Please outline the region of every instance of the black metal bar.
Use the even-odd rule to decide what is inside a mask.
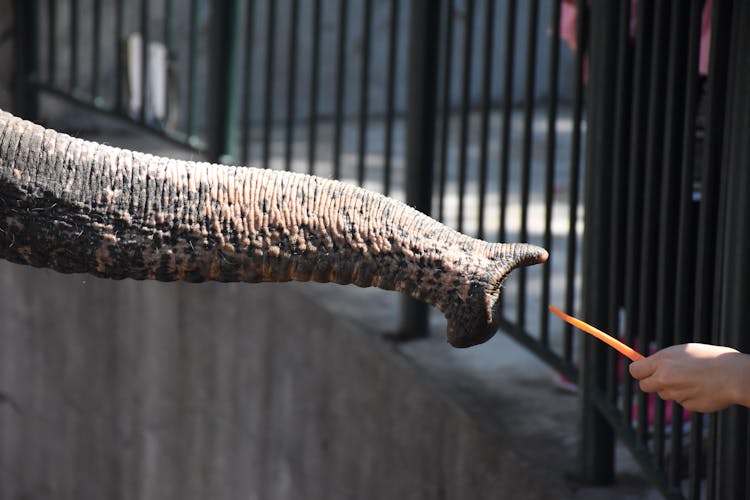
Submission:
[[[547,127],[545,161],[545,178],[544,199],[545,207],[544,224],[543,247],[548,249],[552,248],[552,220],[554,185],[556,153],[556,131],[558,96],[558,87],[560,32],[560,17],[561,9],[559,0],[552,2],[550,45],[550,60],[548,76],[549,96],[547,115]],[[542,273],[542,294],[540,308],[540,341],[544,346],[549,346],[549,313],[547,307],[550,301],[551,266],[544,266]]]
[[[147,113],[147,109],[149,105],[148,85],[149,79],[149,47],[150,43],[149,22],[149,0],[142,0],[140,9],[141,51],[141,78],[140,82],[141,94],[141,100],[139,114],[139,118],[141,122],[146,123]]]
[[[503,116],[501,133],[499,190],[500,196],[500,219],[498,241],[507,241],[506,221],[506,210],[508,202],[510,162],[510,144],[512,124],[513,84],[515,63],[514,59],[515,53],[515,29],[517,4],[516,0],[509,0],[507,9],[505,31],[505,45],[503,77]]]
[[[406,200],[408,204],[427,214],[431,212],[434,155],[435,149],[435,127],[437,92],[437,80],[440,24],[440,0],[413,0],[411,8],[409,51],[407,147],[406,158]],[[429,310],[424,303],[406,297],[402,302],[401,320],[398,334],[402,337],[412,338],[426,336],[429,330],[428,326]]]
[[[469,128],[470,130],[469,116],[471,92],[471,76],[472,66],[475,1],[467,0],[466,5],[464,38],[463,45],[462,89],[459,158],[459,181],[458,204],[458,230],[463,231],[464,224],[465,192],[467,174],[468,144]]]
[[[477,237],[481,239],[485,239],[485,206],[488,170],[489,152],[489,122],[491,106],[493,49],[494,33],[494,12],[495,2],[487,1],[484,14],[485,18],[483,30],[484,37],[483,46],[483,69],[482,92],[480,138],[480,149],[479,172],[478,232]]]
[[[371,48],[372,28],[372,0],[364,0],[363,31],[363,41],[362,48],[363,54],[360,74],[359,132],[358,160],[357,165],[357,181],[360,186],[364,184],[365,178],[365,173],[367,145],[368,112]]]
[[[78,49],[79,45],[78,40],[78,35],[79,29],[78,25],[79,21],[78,16],[78,0],[70,0],[70,14],[71,18],[69,35],[70,37],[70,61],[69,90],[73,93],[77,93],[78,79]]]
[[[333,155],[333,174],[336,179],[341,178],[341,154],[342,140],[343,118],[343,111],[345,95],[346,57],[346,49],[348,18],[348,0],[339,0],[338,24],[337,57],[337,72],[335,102],[335,113]]]
[[[675,188],[680,185],[681,175],[682,133],[684,129],[685,79],[687,64],[687,49],[689,45],[688,30],[688,5],[676,2],[673,6],[669,20],[669,38],[664,123],[664,139],[663,143],[661,189],[659,200],[659,230],[657,234],[657,276],[656,299],[656,348],[660,349],[674,343],[676,292],[677,269],[675,255],[677,251],[673,244],[678,238],[680,190]],[[665,468],[666,432],[665,404],[660,400],[656,406],[654,444],[654,452],[657,466],[661,469]],[[671,418],[672,431],[669,437],[674,445],[675,435],[681,435],[681,428],[677,429],[675,424],[681,420],[681,409],[674,408]]]
[[[36,0],[15,0],[13,5],[14,25],[17,31],[14,37],[14,60],[17,68],[13,84],[13,112],[17,115],[28,120],[36,120],[38,115],[38,94],[37,87],[33,82],[37,76],[39,56],[38,51],[38,30],[39,8]]]
[[[750,6],[745,2],[713,2],[712,10],[711,66],[709,70],[709,120],[715,119],[713,107],[720,105],[721,94],[726,96],[723,102],[728,112],[724,116],[723,147],[720,156],[707,158],[714,170],[720,170],[717,255],[717,276],[715,292],[714,327],[718,333],[718,343],[732,347],[742,352],[750,352],[750,338],[746,333],[747,300],[750,295],[750,270],[746,256],[750,248],[750,230],[747,223],[747,211],[750,207],[750,200],[747,195],[750,184],[747,167],[750,156],[750,144],[747,139],[748,119],[750,115],[750,99],[747,94],[750,77],[746,72],[750,61],[750,33],[746,28],[750,18]],[[748,457],[748,409],[735,405],[720,413],[716,471],[716,498],[748,498],[750,491],[746,474]],[[725,90],[721,90],[721,70],[716,67],[727,63],[728,69]],[[710,121],[709,128],[715,126],[716,122]]]
[[[569,189],[568,220],[569,227],[566,248],[566,271],[565,306],[567,311],[573,311],[574,307],[576,287],[575,285],[576,259],[578,244],[577,228],[578,208],[580,197],[580,187],[582,128],[584,101],[584,76],[586,56],[585,50],[588,43],[588,3],[582,0],[578,0],[577,5],[578,16],[577,20],[576,47],[574,84],[572,129],[569,174]],[[564,328],[563,349],[563,355],[566,360],[573,360],[573,329],[567,324]]]
[[[447,0],[445,3],[445,18],[444,57],[442,71],[442,87],[443,91],[441,109],[441,131],[439,177],[438,194],[438,218],[444,221],[445,199],[445,194],[447,179],[447,171],[449,163],[448,156],[448,146],[450,142],[451,102],[451,86],[453,67],[453,33],[454,27],[453,4],[453,0]]]
[[[267,5],[268,13],[266,23],[266,33],[265,42],[267,43],[266,54],[264,99],[263,138],[262,164],[263,168],[269,168],[271,155],[271,138],[273,131],[272,126],[273,114],[275,63],[276,39],[276,14],[277,2],[273,1],[269,1]]]
[[[236,56],[238,41],[237,19],[239,14],[238,0],[227,0],[227,1],[213,3],[213,8],[210,29],[210,51],[211,55],[209,62],[207,100],[207,137],[209,161],[224,163],[230,160],[231,150],[232,125],[236,122],[234,118],[237,107],[236,87],[233,83],[237,69]]]
[[[390,0],[390,21],[388,43],[388,61],[386,95],[386,107],[385,126],[384,149],[384,165],[383,192],[386,196],[390,195],[392,179],[393,131],[394,125],[395,103],[395,88],[397,65],[398,31],[400,2],[397,0]]]
[[[609,314],[608,324],[619,336],[620,332],[620,313],[624,300],[625,250],[627,243],[625,236],[627,200],[630,116],[630,101],[632,89],[632,55],[630,29],[631,6],[629,2],[620,2],[618,14],[617,48],[617,81],[615,111],[614,147],[612,171],[612,194],[610,228],[611,249],[608,278],[610,299],[608,306]],[[632,385],[628,378],[620,389],[619,375],[620,363],[614,352],[608,359],[608,371],[607,400],[615,402],[619,392],[623,394],[623,399],[632,398]],[[630,413],[622,413],[624,423],[630,425]]]
[[[609,288],[602,285],[607,276],[611,243],[606,227],[610,219],[609,209],[612,185],[612,172],[608,167],[612,161],[616,101],[615,88],[617,40],[612,34],[617,32],[619,6],[614,2],[591,3],[591,42],[588,48],[591,64],[588,84],[587,107],[588,128],[585,177],[587,206],[583,244],[587,265],[582,267],[582,297],[583,315],[596,324],[605,325],[608,318]],[[597,395],[603,393],[606,373],[607,348],[593,338],[583,338],[579,382],[580,436],[579,447],[579,468],[581,477],[587,482],[597,484],[610,484],[614,479],[614,432],[595,400]]]
[[[249,161],[251,120],[252,87],[253,67],[253,37],[255,33],[255,0],[248,0],[245,20],[244,23],[244,51],[243,72],[241,84],[242,92],[242,103],[240,153],[240,160],[243,165],[247,165]]]
[[[289,29],[290,39],[289,43],[288,64],[287,96],[287,106],[285,144],[285,161],[284,159],[285,170],[290,170],[293,153],[294,127],[294,121],[296,93],[298,38],[299,10],[299,0],[292,0],[291,16]]]
[[[173,20],[174,16],[174,9],[173,0],[164,0],[164,24],[163,28],[165,45],[168,53],[168,58],[171,58],[171,53],[174,48],[174,41],[173,28],[174,24]]]
[[[123,80],[126,73],[125,68],[125,62],[123,41],[124,35],[124,0],[116,0],[115,5],[115,28],[114,32],[115,38],[114,42],[115,52],[115,57],[116,65],[114,75],[115,100],[114,109],[115,112],[121,113],[124,107],[123,102],[124,97],[123,86]]]
[[[631,112],[629,179],[628,187],[626,240],[628,243],[625,257],[626,267],[625,287],[626,343],[634,345],[638,321],[640,304],[638,297],[640,282],[638,270],[641,264],[641,226],[643,201],[644,155],[645,128],[641,125],[646,122],[646,110],[648,103],[647,89],[649,70],[649,61],[651,45],[651,3],[639,1],[638,8],[635,42],[635,66]],[[632,401],[626,397],[624,401],[624,412],[628,417],[632,412]],[[638,402],[640,411],[645,412],[645,397],[641,394]],[[638,437],[643,441],[646,437],[642,435]],[[638,417],[645,419],[645,413]],[[636,347],[642,349],[642,344]]]
[[[190,28],[188,48],[188,79],[187,84],[188,104],[186,130],[189,138],[195,137],[197,129],[197,113],[198,111],[196,102],[197,96],[196,86],[198,79],[198,49],[200,29],[199,10],[199,0],[191,0],[190,4],[189,17]]]
[[[47,58],[48,68],[47,81],[54,86],[56,73],[56,49],[58,45],[56,37],[56,25],[57,16],[56,12],[57,0],[48,0],[47,4],[48,22]]]
[[[657,211],[661,180],[661,161],[664,132],[663,122],[664,114],[664,101],[666,93],[664,69],[666,64],[664,47],[668,45],[667,23],[669,18],[669,4],[664,0],[655,3],[652,55],[649,73],[649,104],[646,127],[646,140],[645,171],[643,189],[643,210],[640,225],[642,240],[640,267],[637,271],[641,277],[638,294],[640,312],[636,326],[638,330],[638,344],[644,352],[648,351],[654,333],[651,327],[656,319],[657,238],[659,230]],[[640,398],[643,403],[639,410],[639,435],[645,443],[648,433],[647,398]],[[663,441],[663,426],[655,425],[656,441]],[[661,406],[663,401],[657,400],[654,405]],[[660,458],[656,456],[658,468]]]
[[[319,97],[319,78],[320,56],[321,20],[321,0],[315,0],[313,7],[312,26],[312,43],[311,47],[312,57],[311,61],[310,92],[309,98],[310,104],[308,134],[308,174],[315,174],[315,167],[317,148],[318,101]]]
[[[101,17],[101,0],[93,0],[93,11],[92,34],[93,43],[92,44],[91,89],[91,97],[93,101],[100,97],[100,48],[101,44],[100,29],[102,20]]]
[[[693,309],[695,265],[696,227],[697,214],[693,194],[693,174],[695,169],[696,115],[699,87],[698,63],[699,57],[702,0],[693,0],[690,5],[687,58],[685,73],[684,113],[683,118],[681,164],[679,196],[679,218],[676,269],[674,327],[673,344],[688,343],[693,328],[692,317],[689,313]],[[688,498],[699,498],[700,479],[699,475],[701,438],[693,427],[702,426],[702,422],[693,421],[691,427],[690,449],[688,453]],[[682,409],[674,403],[672,407],[673,423],[672,427],[671,456],[681,458],[683,451],[682,434]],[[682,474],[681,460],[673,460],[668,471],[669,484],[675,487],[680,483]]]
[[[520,201],[521,209],[520,230],[518,240],[524,242],[528,241],[528,216],[530,196],[530,187],[532,171],[532,156],[533,126],[535,99],[538,16],[539,5],[537,0],[531,0],[528,4],[527,46],[525,80],[524,117],[524,130],[523,135],[520,179]],[[520,268],[516,278],[518,287],[517,312],[517,322],[523,327],[526,320],[526,305],[527,273],[525,268]]]

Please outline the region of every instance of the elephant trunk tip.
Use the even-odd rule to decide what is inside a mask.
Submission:
[[[541,247],[532,244],[524,243],[515,243],[517,244],[512,244],[513,248],[511,260],[513,264],[513,268],[533,265],[547,262],[549,255],[548,251]]]
[[[518,268],[544,263],[548,260],[549,254],[547,250],[535,245],[524,243],[504,245],[502,256],[498,254],[493,266],[488,269],[484,279],[479,279],[472,284],[467,297],[450,305],[445,312],[448,323],[448,329],[447,333],[448,341],[453,347],[462,348],[474,346],[485,342],[494,336],[501,323],[500,298],[503,282],[510,272]]]

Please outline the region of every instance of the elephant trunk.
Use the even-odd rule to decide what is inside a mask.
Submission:
[[[0,257],[11,261],[70,273],[87,272],[101,277],[199,282],[207,280],[257,282],[307,280],[378,287],[402,292],[439,308],[448,318],[448,338],[453,346],[463,347],[480,343],[491,337],[497,329],[497,304],[503,279],[515,267],[545,262],[547,251],[528,244],[494,244],[470,238],[393,199],[339,182],[295,173],[181,161],[124,150],[69,137],[0,111]]]

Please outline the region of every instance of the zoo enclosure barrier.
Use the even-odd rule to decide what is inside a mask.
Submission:
[[[748,353],[750,343],[741,320],[750,296],[750,278],[740,254],[748,248],[747,202],[748,182],[748,64],[750,10],[745,2],[718,1],[638,2],[633,11],[629,2],[592,2],[589,46],[590,68],[587,90],[586,219],[585,223],[582,309],[584,317],[616,333],[645,353],[674,344],[701,342],[728,345]],[[610,482],[613,477],[614,437],[626,444],[652,480],[667,498],[747,498],[750,493],[748,481],[748,410],[736,407],[711,415],[687,414],[680,405],[638,392],[618,357],[588,339],[584,346],[580,386],[582,390],[582,470],[590,482]]]
[[[19,115],[39,119],[39,96],[49,95],[121,118],[206,155],[209,160],[301,171],[342,179],[400,198],[462,231],[485,239],[531,241],[552,250],[549,264],[521,272],[506,287],[501,328],[580,386],[582,433],[579,470],[586,480],[603,483],[614,479],[614,437],[624,441],[665,496],[680,498],[725,498],[726,487],[740,497],[747,488],[740,473],[747,464],[746,414],[734,409],[717,417],[688,416],[638,393],[613,354],[586,340],[580,350],[571,328],[551,322],[545,306],[553,302],[646,348],[694,338],[745,347],[740,334],[728,328],[739,312],[717,298],[726,287],[742,288],[747,273],[729,272],[719,265],[727,252],[747,242],[746,230],[732,216],[744,202],[733,179],[746,152],[738,134],[747,98],[740,95],[742,72],[729,73],[728,57],[742,58],[739,22],[748,9],[728,2],[713,2],[711,54],[704,114],[697,113],[700,77],[695,70],[703,2],[640,2],[634,14],[628,2],[592,3],[590,16],[588,2],[469,0],[362,0],[210,1],[37,0],[16,2]],[[403,336],[426,335],[430,321],[426,307],[406,300],[401,312]],[[581,206],[581,151],[586,148],[586,210]],[[584,215],[585,219],[584,262],[579,255]],[[559,40],[563,34],[577,50],[573,53]],[[749,296],[732,292],[735,302]]]

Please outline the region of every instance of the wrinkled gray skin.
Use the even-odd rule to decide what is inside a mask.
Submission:
[[[100,277],[199,282],[207,280],[257,282],[310,280],[397,290],[439,308],[448,320],[448,341],[458,348],[487,341],[497,329],[499,296],[503,279],[516,267],[545,262],[548,254],[544,249],[526,244],[488,243],[465,236],[393,199],[332,180],[293,173],[172,160],[72,138],[0,111],[0,256],[12,262],[50,268],[65,273],[90,273]]]

